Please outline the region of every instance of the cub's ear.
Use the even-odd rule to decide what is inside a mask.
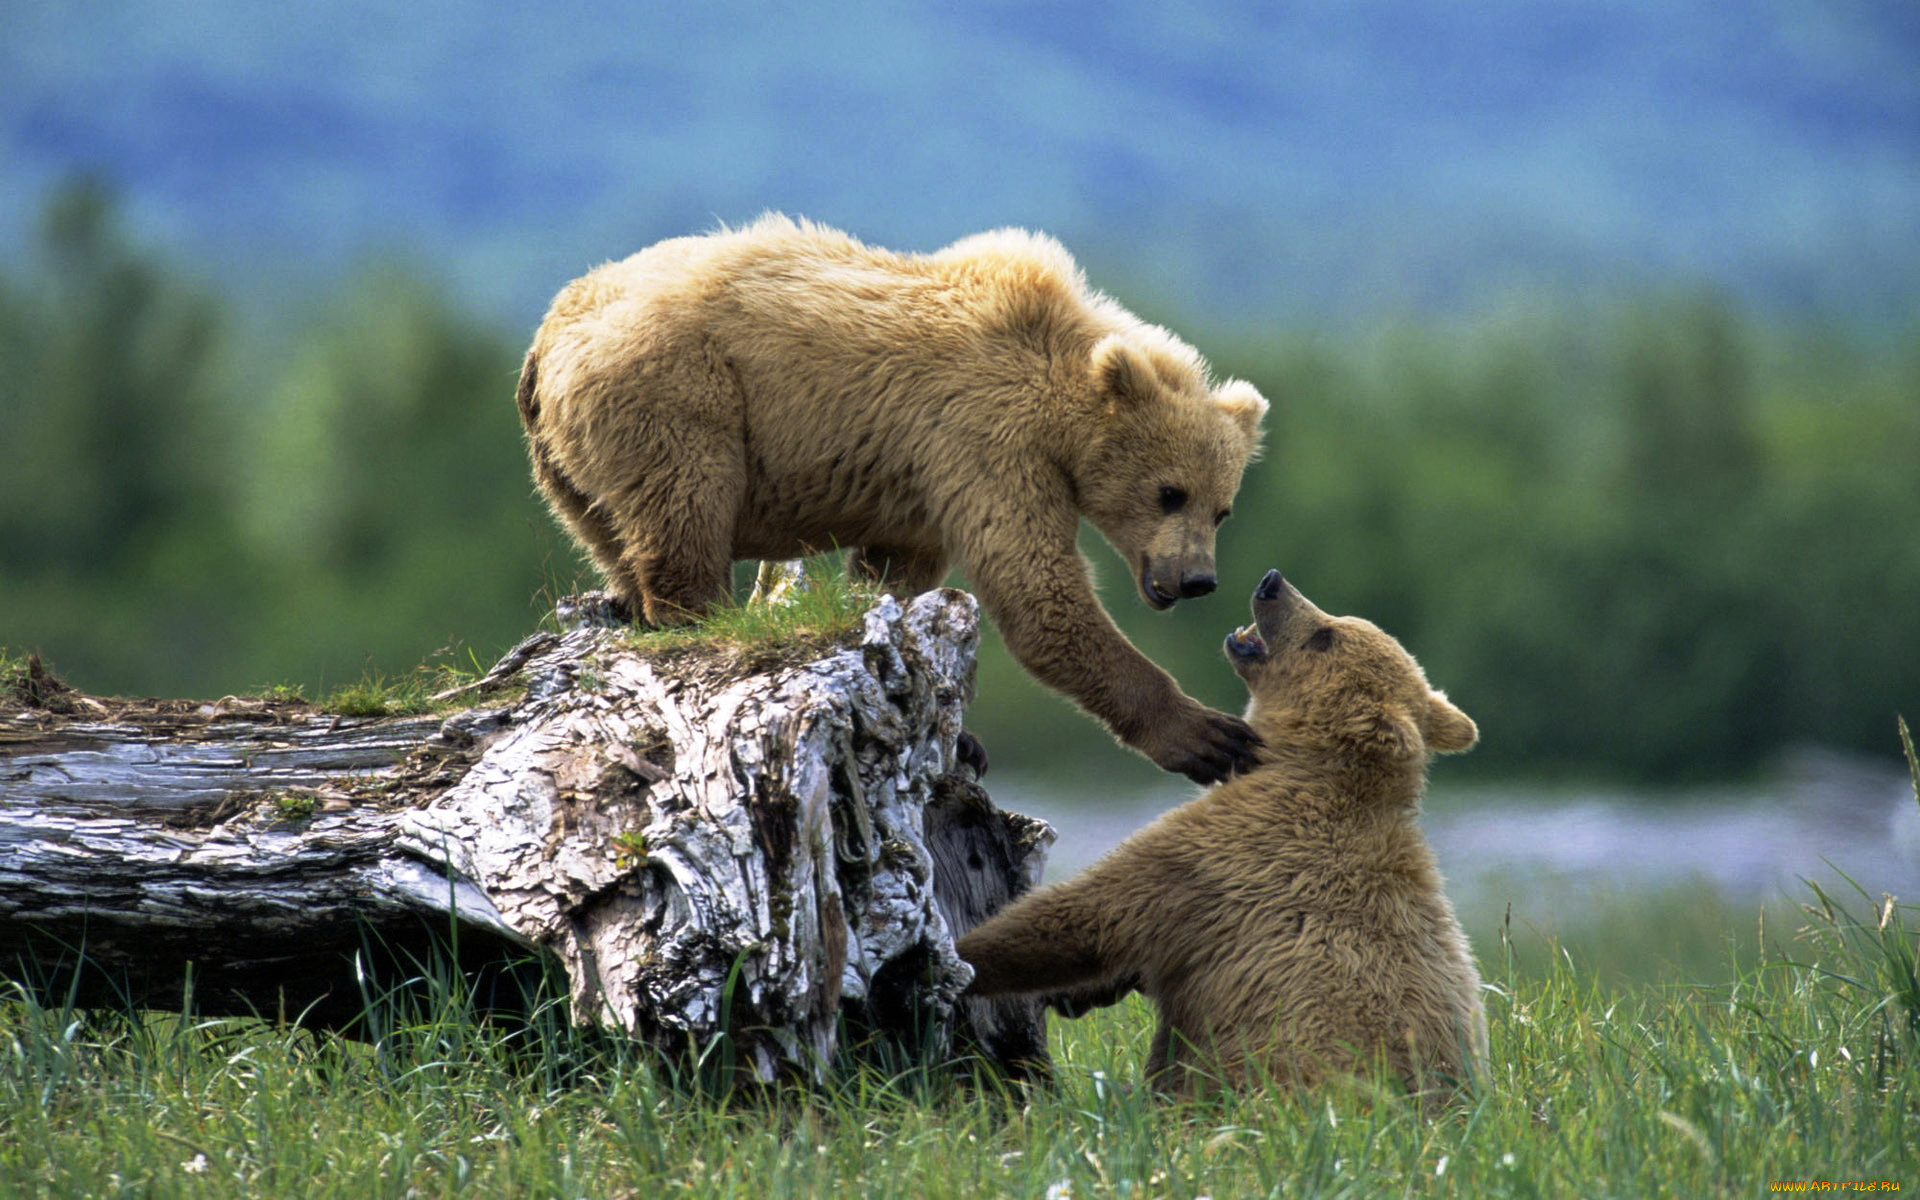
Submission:
[[[1354,719],[1347,727],[1347,733],[1362,750],[1395,759],[1414,759],[1425,753],[1419,729],[1411,715],[1402,705],[1394,704],[1378,713]]]
[[[1443,693],[1436,691],[1431,694],[1427,725],[1426,744],[1437,753],[1457,753],[1466,751],[1476,744],[1478,737],[1477,726],[1467,715],[1449,701]]]
[[[1118,404],[1144,404],[1157,395],[1159,389],[1152,365],[1141,352],[1118,334],[1109,334],[1096,343],[1091,354],[1091,368],[1101,393]]]
[[[1230,380],[1215,391],[1214,399],[1224,413],[1232,419],[1251,442],[1259,437],[1259,423],[1269,409],[1268,402],[1252,384],[1238,380]]]

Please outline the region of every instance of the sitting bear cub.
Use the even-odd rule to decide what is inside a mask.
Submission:
[[[1467,750],[1478,739],[1475,723],[1429,685],[1417,663],[1396,641],[1363,619],[1329,617],[1301,596],[1276,569],[1253,592],[1254,623],[1227,636],[1225,651],[1252,695],[1247,720],[1265,743],[1257,767],[1159,818],[1080,876],[1020,899],[958,941],[958,953],[975,968],[971,993],[1047,992],[1062,1009],[1113,1000],[1136,987],[1154,1001],[1160,1016],[1147,1067],[1154,1085],[1180,1093],[1265,1079],[1296,1086],[1381,1063],[1415,1091],[1462,1086],[1485,1060],[1487,1033],[1477,971],[1416,818],[1430,756]]]

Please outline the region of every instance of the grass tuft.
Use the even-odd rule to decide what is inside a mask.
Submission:
[[[861,628],[864,615],[880,597],[877,588],[849,576],[840,555],[822,555],[806,560],[803,584],[776,604],[730,600],[690,624],[656,629],[635,629],[628,643],[642,654],[657,655],[690,652],[714,652],[760,659],[777,659],[837,647]]]
[[[485,673],[483,669],[466,670],[442,663],[421,665],[402,675],[390,676],[370,670],[363,673],[359,680],[336,688],[318,702],[317,707],[323,711],[349,717],[377,717],[410,716],[461,708],[457,699],[450,701],[436,700],[437,695],[473,681]],[[299,699],[298,687],[271,689]]]

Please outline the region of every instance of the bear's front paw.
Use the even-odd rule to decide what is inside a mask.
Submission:
[[[1155,743],[1148,751],[1149,757],[1163,769],[1184,775],[1199,784],[1214,784],[1253,767],[1260,739],[1244,721],[1225,713],[1195,705],[1193,710],[1163,724],[1157,732]]]

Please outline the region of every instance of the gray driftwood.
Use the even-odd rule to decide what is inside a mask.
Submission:
[[[511,1010],[530,967],[556,962],[568,980],[575,1014],[681,1052],[719,1045],[754,1080],[819,1072],[851,1032],[911,1041],[923,1053],[969,1049],[1015,1070],[1046,1065],[1042,1020],[1035,1004],[961,1000],[970,972],[952,953],[953,937],[1038,880],[1053,833],[1044,823],[997,810],[954,754],[979,632],[972,597],[940,590],[903,605],[883,597],[848,646],[757,665],[691,652],[649,660],[631,649],[598,600],[562,608],[568,632],[530,637],[485,680],[447,698],[473,706],[445,715],[357,720],[267,700],[139,706],[75,696],[41,675],[20,678],[0,716],[0,972],[56,1001],[180,1006],[211,1014],[246,1013],[352,1029],[368,997],[435,953],[456,962],[495,1007]]]

